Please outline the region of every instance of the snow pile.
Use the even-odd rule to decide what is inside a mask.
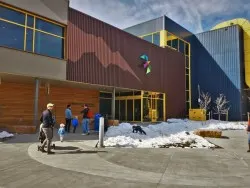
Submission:
[[[228,130],[242,130],[246,128],[247,123],[243,122],[224,122],[215,120],[206,121],[210,124],[207,125],[209,126],[203,129],[213,129]]]
[[[147,148],[170,147],[180,147],[203,148],[209,148],[216,147],[205,139],[199,136],[193,134],[193,131],[199,129],[207,129],[236,130],[245,129],[246,125],[241,122],[226,122],[211,120],[204,122],[192,121],[185,119],[186,120],[176,119],[169,119],[168,121],[153,125],[149,125],[146,127],[142,127],[147,134],[148,135],[144,135],[137,133],[132,133],[132,125],[128,123],[122,123],[118,126],[110,127],[106,133],[104,142],[105,146],[112,147],[130,147]]]
[[[1,131],[3,132],[0,132],[0,139],[7,138],[15,136],[14,135],[5,131]]]

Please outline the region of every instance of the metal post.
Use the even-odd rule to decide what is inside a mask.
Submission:
[[[163,120],[166,121],[166,93],[163,93],[163,114],[164,112],[163,116]]]
[[[104,119],[105,118],[101,117],[99,119],[99,147],[104,147],[103,139],[104,137]]]
[[[143,97],[144,91],[141,91],[141,122],[143,122],[143,113],[144,115],[143,111],[144,113],[143,106]]]
[[[35,90],[34,105],[34,126],[36,126],[37,128],[38,124],[38,109],[39,95],[39,80],[37,77],[35,80]]]
[[[114,121],[115,117],[115,87],[113,88],[112,97],[112,118]]]

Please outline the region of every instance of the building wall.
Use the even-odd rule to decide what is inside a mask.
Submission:
[[[163,30],[164,21],[163,17],[161,17],[145,22],[144,22],[140,24],[132,26],[128,28],[125,28],[124,31],[125,31],[136,36],[140,36],[151,33]]]
[[[52,0],[54,1],[48,0],[4,0],[0,0],[0,2],[6,3],[14,6],[31,12],[37,14],[51,19],[64,24],[66,25],[67,24],[68,12],[69,1],[67,0]]]
[[[33,133],[36,131],[36,127],[34,125],[34,104],[35,88],[35,84],[27,83],[8,82],[2,81],[0,87],[0,129],[6,129],[11,132],[26,133]],[[87,90],[76,88],[50,86],[49,94],[42,83],[39,89],[39,117],[44,109],[46,109],[46,104],[50,102],[55,104],[54,112],[58,124],[65,123],[65,117],[64,112],[68,104],[72,104],[72,112],[74,116],[79,116],[79,122],[81,122],[81,116],[80,112],[82,109],[82,105],[85,103],[89,104],[90,108],[94,114],[95,113],[99,112],[99,91],[93,90]],[[93,124],[89,127],[93,129]],[[77,129],[81,129],[80,125]]]
[[[88,104],[91,111],[95,114],[99,112],[99,91],[95,90],[85,90],[77,88],[63,87],[51,86],[50,91],[48,96],[45,92],[44,94],[40,93],[41,97],[40,100],[42,105],[40,105],[40,111],[41,113],[44,108],[46,108],[46,103],[51,102],[55,105],[54,112],[56,116],[57,122],[58,123],[65,123],[65,110],[67,105],[70,104],[72,105],[72,112],[73,116],[78,116],[79,123],[81,124],[82,116],[81,111],[83,110],[83,106],[84,104]],[[93,124],[91,124],[90,128],[93,129]],[[78,129],[81,129],[81,126],[79,126]]]
[[[1,58],[0,63],[0,68],[1,66],[0,72],[1,72],[24,75],[29,76],[46,78],[57,79],[66,80],[66,60],[62,60],[48,57],[30,53],[20,51],[7,48],[3,47],[0,47],[0,56]]]
[[[212,102],[214,102],[219,94],[225,94],[227,98],[230,102],[229,120],[242,120],[242,115],[247,112],[242,112],[242,93],[244,80],[243,75],[243,66],[242,41],[243,41],[241,28],[238,26],[234,26],[230,27],[206,32],[196,35],[199,42],[195,48],[195,61],[192,62],[194,68],[192,71],[192,76],[194,75],[195,79],[192,84],[193,92],[193,98],[194,106],[198,106],[197,100],[198,98],[198,91],[197,89],[198,83],[203,91],[211,93],[212,98]]]
[[[2,81],[0,88],[0,128],[5,128],[11,132],[27,133],[31,133],[35,131],[35,127],[33,125],[33,120],[34,100],[33,102],[34,96],[34,86],[30,84],[25,84],[7,83]]]
[[[165,20],[164,29],[173,34],[176,35],[176,36],[188,41],[189,39],[189,37],[193,36],[193,33],[192,33],[172,20],[166,16],[164,16],[164,22]]]
[[[68,33],[68,54],[67,79],[81,82],[113,86],[118,87],[160,92],[166,93],[167,109],[167,117],[182,117],[185,113],[185,62],[184,55],[168,48],[161,48],[132,35],[75,10],[70,8],[69,12]],[[152,66],[152,72],[147,75],[141,64],[139,57],[144,53],[148,55]]]

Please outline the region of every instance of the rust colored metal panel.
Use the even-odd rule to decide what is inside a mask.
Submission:
[[[67,79],[73,81],[104,85],[126,88],[166,93],[166,107],[167,117],[182,117],[185,113],[185,60],[182,54],[167,48],[162,48],[141,39],[87,15],[70,8],[69,10],[68,33],[68,52]],[[152,72],[147,75],[144,68],[141,65],[139,57],[143,54],[147,54],[151,62],[152,68]]]

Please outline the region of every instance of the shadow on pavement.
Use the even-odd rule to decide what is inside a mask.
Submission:
[[[107,151],[102,151],[90,150],[86,150],[88,151],[79,149],[78,150],[70,151],[60,152],[56,152],[54,153],[58,155],[63,154],[92,154],[101,153],[99,152],[107,153]]]
[[[224,139],[230,139],[230,138],[226,136],[222,136],[219,138]]]
[[[55,150],[75,150],[80,149],[78,147],[70,146],[57,146],[56,145]]]
[[[39,142],[38,137],[38,133],[34,134],[14,134],[14,137],[10,138],[8,138],[0,140],[2,142],[6,144],[11,143],[9,144],[18,143],[34,143]],[[94,133],[90,133],[90,135],[86,135],[86,136],[81,135],[81,133],[69,133],[65,135],[65,139],[64,140],[65,142],[76,141],[93,140],[98,140],[98,133],[92,132]],[[53,142],[58,141],[60,140],[59,136],[55,133],[57,131],[54,131],[54,135],[52,141]]]

